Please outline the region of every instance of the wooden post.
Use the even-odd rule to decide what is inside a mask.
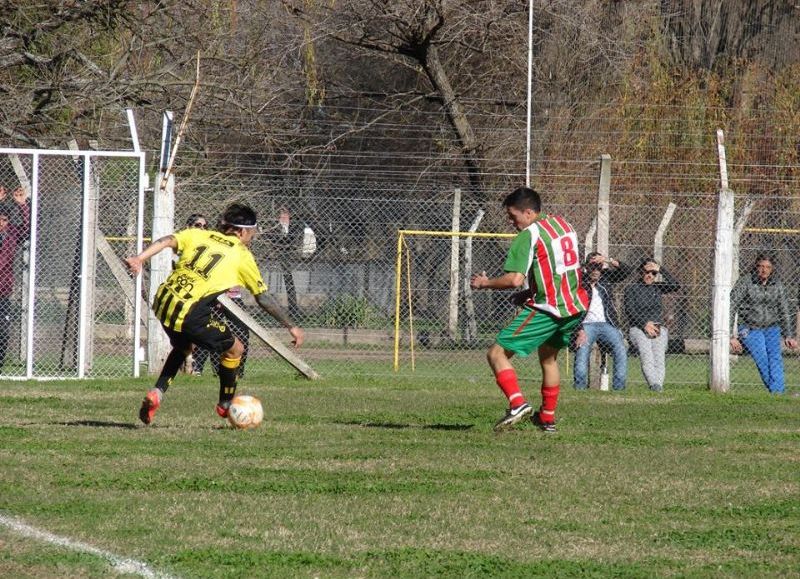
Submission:
[[[600,156],[601,168],[598,191],[596,220],[597,228],[597,251],[605,256],[608,256],[609,246],[610,201],[611,167],[611,155],[605,154]]]
[[[735,284],[738,279],[740,266],[739,262],[740,258],[740,249],[741,235],[751,212],[755,205],[754,200],[750,199],[746,201],[739,216],[736,220],[734,228],[734,232],[732,254],[732,263],[731,286]],[[734,320],[734,336],[737,332],[738,320]]]
[[[162,132],[162,147],[160,161],[160,170],[154,191],[153,208],[152,240],[155,241],[174,232],[174,176],[165,174],[169,163],[172,128],[172,113],[168,111],[163,115]],[[159,373],[169,351],[169,343],[158,319],[148,310],[147,354],[148,362],[148,373],[153,374]],[[172,258],[170,252],[162,252],[150,259],[150,277],[149,294],[151,304],[159,286],[171,272]]]
[[[734,215],[734,193],[729,189],[723,132],[720,128],[717,132],[717,143],[720,173],[720,186],[717,217],[714,262],[714,277],[712,289],[712,334],[710,348],[711,355],[710,374],[710,389],[717,392],[728,392],[730,388],[730,336],[729,332],[730,294],[732,279],[732,271]]]
[[[601,165],[598,189],[596,217],[594,221],[596,225],[596,251],[608,257],[609,245],[610,199],[611,169],[611,155],[603,154],[600,158]],[[599,347],[595,345],[592,352],[590,365],[589,384],[590,388],[595,388],[605,391],[609,390],[606,354],[601,353]]]
[[[309,379],[318,379],[319,375],[291,349],[286,346],[275,337],[265,328],[260,324],[247,312],[236,304],[227,295],[223,294],[216,298],[226,309],[248,327],[253,333],[282,358]]]
[[[472,237],[468,236],[465,241],[465,266],[464,285],[465,307],[467,320],[465,340],[469,343],[477,340],[477,323],[475,313],[475,309],[470,282],[470,277],[472,270],[473,257],[472,244]],[[484,215],[484,211],[479,209],[469,229],[471,233],[476,232]]]
[[[451,341],[455,343],[458,337],[458,322],[459,306],[458,302],[459,290],[459,253],[460,239],[455,235],[451,237],[451,248],[449,277],[450,289],[449,294],[448,335]],[[460,216],[461,194],[460,188],[455,188],[454,195],[452,215],[451,232],[458,233],[460,226]]]
[[[597,223],[597,219],[595,215],[585,237],[584,246],[584,258],[588,257],[589,253],[593,252],[594,244],[594,238],[596,231]]]
[[[663,243],[664,236],[674,214],[676,207],[675,203],[670,202],[668,205],[654,238],[654,249],[653,256],[657,263],[663,264]]]

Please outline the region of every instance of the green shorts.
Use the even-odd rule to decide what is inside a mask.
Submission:
[[[569,345],[571,335],[579,325],[584,314],[563,318],[555,317],[546,312],[528,307],[524,307],[514,320],[497,335],[496,343],[505,349],[524,357],[529,355],[545,344],[557,349],[563,349]]]

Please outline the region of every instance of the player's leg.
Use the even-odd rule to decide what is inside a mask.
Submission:
[[[546,432],[555,432],[555,415],[560,389],[560,373],[557,360],[559,349],[548,344],[543,344],[539,349],[539,359],[542,372],[542,383],[541,390],[542,402],[539,410],[533,413],[531,420],[537,427]]]
[[[568,318],[557,318],[544,314],[539,322],[541,336],[547,336],[546,340],[541,340],[538,350],[538,354],[542,373],[542,381],[541,390],[542,402],[540,408],[531,417],[532,423],[545,432],[555,432],[555,416],[560,390],[560,373],[557,359],[559,350],[568,347],[571,336],[580,323],[583,316],[579,315]]]
[[[219,394],[219,399],[216,409],[217,413],[222,417],[226,417],[232,400],[236,392],[238,371],[244,349],[242,342],[237,338],[231,334],[233,341],[233,346],[220,353],[219,376],[219,381],[220,385]]]
[[[153,388],[148,391],[141,405],[139,412],[139,418],[145,424],[150,424],[161,403],[164,394],[169,387],[191,351],[192,344],[188,337],[179,332],[164,328],[169,337],[172,348],[165,361],[160,374]]]
[[[519,387],[517,374],[510,361],[516,353],[526,357],[535,349],[535,345],[531,347],[531,339],[529,335],[536,312],[529,308],[523,308],[521,312],[511,323],[498,334],[497,342],[490,347],[487,353],[487,359],[495,377],[496,383],[506,397],[509,405],[505,415],[494,426],[495,430],[504,430],[518,423],[531,413],[532,409],[525,398]]]

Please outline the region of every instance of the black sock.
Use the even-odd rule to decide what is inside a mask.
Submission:
[[[163,393],[167,390],[183,364],[184,364],[187,354],[179,349],[172,349],[165,362],[160,375],[156,382],[155,387]]]
[[[219,404],[224,405],[229,404],[235,395],[237,384],[237,375],[240,360],[222,357],[219,367],[219,378],[220,382],[219,399]]]

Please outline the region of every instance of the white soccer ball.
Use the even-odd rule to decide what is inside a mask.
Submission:
[[[228,419],[229,423],[234,427],[238,429],[250,429],[255,428],[260,425],[263,419],[263,408],[259,399],[248,395],[240,395],[234,397],[229,408]]]

